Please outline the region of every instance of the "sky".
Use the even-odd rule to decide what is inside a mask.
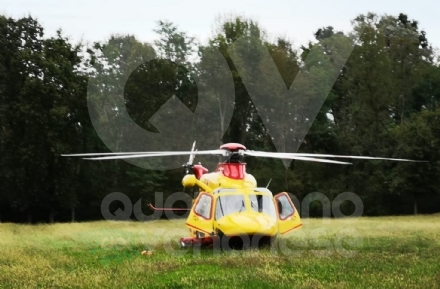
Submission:
[[[31,15],[39,20],[48,35],[54,35],[57,29],[61,28],[66,36],[76,42],[81,41],[92,43],[96,41],[105,41],[112,34],[133,34],[140,40],[146,42],[153,42],[157,37],[153,30],[157,27],[157,20],[168,20],[176,24],[180,30],[185,31],[190,36],[194,36],[200,43],[206,43],[208,38],[213,35],[217,18],[230,14],[246,16],[256,20],[267,31],[271,38],[284,37],[292,41],[295,47],[299,47],[314,39],[313,34],[322,26],[333,26],[336,30],[351,31],[351,22],[357,15],[372,12],[379,14],[397,15],[401,13],[407,14],[410,19],[419,20],[419,28],[426,31],[429,42],[436,48],[440,46],[440,19],[439,14],[440,2],[429,0],[410,1],[380,0],[357,1],[337,0],[330,1],[264,0],[246,0],[242,1],[232,0],[212,1],[202,0],[162,0],[158,1],[144,0],[63,0],[0,0],[0,13],[15,18]]]

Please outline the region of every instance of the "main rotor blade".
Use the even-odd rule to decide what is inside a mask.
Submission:
[[[310,157],[290,155],[282,153],[267,152],[247,151],[242,152],[246,155],[260,157],[276,158],[283,159],[291,159],[307,161],[338,164],[344,164],[351,165],[351,163],[347,162],[343,162],[324,159],[310,158]]]
[[[143,154],[150,154],[165,153],[163,152],[115,152],[111,153],[89,153],[71,154],[61,154],[61,156],[73,157],[90,156],[101,156],[120,155],[124,155]]]
[[[90,153],[70,154],[61,154],[61,156],[73,157],[90,156],[109,156],[126,155],[130,155],[149,154],[159,154],[178,153],[182,153],[185,151],[150,151],[148,152],[122,152],[102,153]]]
[[[202,155],[224,155],[228,152],[225,150],[208,150],[204,151],[196,151],[190,152],[192,151],[170,152],[157,152],[149,154],[148,153],[138,154],[127,155],[113,156],[108,156],[92,158],[85,158],[83,159],[92,160],[102,160],[123,159],[135,158],[154,157],[174,156],[185,155],[189,155],[193,154]]]
[[[281,154],[300,156],[308,157],[327,158],[348,158],[355,159],[376,160],[384,160],[395,161],[416,162],[429,162],[427,161],[414,160],[406,159],[386,158],[380,157],[357,156],[339,155],[319,154],[299,153],[283,153]]]

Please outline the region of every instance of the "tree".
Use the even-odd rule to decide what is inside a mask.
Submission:
[[[1,168],[4,173],[4,186],[9,204],[20,211],[28,211],[28,221],[32,221],[32,212],[41,209],[49,212],[49,220],[53,221],[56,208],[73,208],[77,204],[76,193],[77,179],[74,173],[76,166],[73,161],[60,158],[60,154],[69,151],[78,137],[78,119],[75,113],[78,104],[77,100],[85,91],[85,78],[77,70],[83,59],[78,55],[82,46],[72,46],[59,32],[56,38],[43,39],[43,29],[32,17],[15,20],[2,18],[2,39],[6,44],[3,48],[2,68],[5,73],[5,78],[2,83],[3,133],[1,152],[3,156]]]
[[[412,92],[415,85],[421,81],[424,70],[432,64],[433,52],[427,41],[425,32],[418,32],[418,21],[409,21],[407,15],[401,13],[398,17],[384,16],[376,25],[383,35],[385,35],[388,53],[392,64],[392,70],[397,77],[395,89],[399,92],[395,101],[396,105],[394,109],[394,118],[396,122],[402,123],[409,114],[414,111],[414,104],[417,100]]]
[[[119,36],[114,35],[105,43],[96,43],[90,51],[92,68],[89,76],[88,99],[89,111],[99,136],[107,146],[110,139],[113,151],[142,151],[142,143],[133,143],[126,140],[130,133],[126,118],[120,111],[127,109],[130,119],[147,130],[154,130],[147,120],[154,114],[153,110],[162,100],[158,97],[163,90],[157,88],[157,80],[171,72],[165,68],[161,71],[162,75],[152,74],[150,70],[156,71],[163,68],[162,63],[148,61],[155,56],[155,52],[151,45],[139,42],[135,37],[129,35]],[[97,192],[93,199],[103,198],[107,194],[111,192],[123,192],[136,201],[140,197],[145,197],[147,193],[153,195],[157,183],[163,178],[163,172],[147,171],[121,160],[99,163],[100,169],[93,168],[101,180],[100,184],[94,183]],[[121,91],[125,97],[122,103],[116,99]],[[127,82],[123,81],[125,76],[130,76]],[[150,95],[151,91],[158,95]],[[101,147],[101,151],[109,148]],[[138,68],[132,73],[133,68]],[[138,146],[134,150],[132,146]]]
[[[231,70],[235,87],[235,98],[234,113],[228,130],[224,138],[231,142],[246,143],[247,128],[252,115],[256,115],[256,111],[254,106],[242,81],[228,52],[228,47],[241,37],[250,37],[264,41],[265,37],[265,34],[256,22],[250,19],[246,19],[241,17],[232,17],[219,24],[217,33],[213,38],[209,40],[209,46],[218,49],[224,56]],[[207,52],[206,48],[203,49]]]
[[[402,125],[397,127],[392,131],[396,145],[395,156],[430,161],[427,163],[400,163],[394,167],[389,176],[389,180],[392,193],[397,194],[401,196],[413,204],[413,213],[418,214],[418,207],[422,200],[429,204],[433,204],[437,203],[440,197],[440,186],[437,180],[440,173],[440,154],[437,149],[440,142],[440,128],[438,124],[440,119],[440,112],[438,109],[433,111],[425,110],[418,114],[411,115],[410,119]]]
[[[329,104],[331,108],[330,112],[337,130],[340,150],[346,154],[380,156],[393,156],[395,146],[391,132],[397,126],[403,124],[405,119],[413,112],[422,108],[423,97],[421,91],[422,76],[432,67],[432,51],[427,45],[426,34],[424,39],[420,40],[416,21],[408,21],[403,14],[398,17],[385,16],[381,17],[371,13],[367,15],[360,15],[354,22],[353,35],[357,41],[357,46],[350,57],[330,95]],[[386,203],[379,203],[390,191],[397,192],[390,188],[389,172],[396,165],[391,163],[377,162],[355,162],[352,168],[346,170],[348,189],[362,194],[366,207],[372,208],[366,211],[367,214],[380,214],[391,210]],[[417,86],[420,94],[413,93]],[[426,81],[431,85],[436,82]],[[425,83],[424,89],[430,87]]]

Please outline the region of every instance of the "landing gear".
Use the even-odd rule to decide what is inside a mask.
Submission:
[[[255,249],[263,248],[269,246],[269,248],[276,238],[275,236],[253,235],[231,236],[225,236],[222,231],[218,230],[217,235],[205,236],[205,234],[196,231],[196,237],[184,237],[180,239],[181,248],[186,248],[193,247],[197,246],[203,248],[211,248],[215,246],[215,248],[225,250],[225,251],[232,250],[243,250],[252,248]]]
[[[209,237],[196,238],[198,237],[184,237],[180,239],[180,242],[181,248],[187,248],[195,246],[206,247],[210,247],[213,245],[215,237],[207,236]]]
[[[269,246],[274,242],[276,237],[274,237],[263,235],[249,235],[231,236],[233,237],[225,236],[222,231],[218,231],[218,235],[220,239],[220,245],[223,250],[239,250],[254,249],[258,249]]]
[[[218,238],[218,237],[213,234],[206,236],[206,234],[198,231],[195,232],[195,237],[184,237],[180,239],[180,242],[181,248],[186,248],[195,246],[204,247],[211,247]]]

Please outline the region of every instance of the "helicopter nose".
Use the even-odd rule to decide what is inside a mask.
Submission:
[[[277,230],[276,224],[276,220],[272,217],[268,215],[260,213],[244,212],[241,213],[237,213],[226,216],[218,220],[218,229],[222,231],[225,235],[230,236],[235,236],[244,234],[249,235],[259,234],[264,235],[268,235],[272,236],[276,234]]]

